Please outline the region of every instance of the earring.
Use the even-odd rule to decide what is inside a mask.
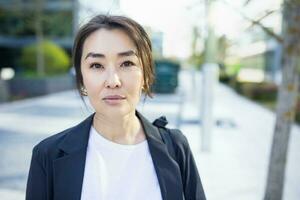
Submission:
[[[82,86],[80,90],[81,94],[81,95],[86,96],[87,96],[87,92],[86,88]]]

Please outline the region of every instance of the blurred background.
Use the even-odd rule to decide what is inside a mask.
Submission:
[[[0,0],[0,196],[2,200],[24,199],[32,147],[43,139],[78,123],[93,112],[91,106],[85,107],[75,88],[74,70],[71,59],[71,54],[74,36],[81,25],[97,14],[111,14],[129,16],[144,26],[152,41],[155,61],[156,79],[153,89],[155,97],[141,102],[138,109],[152,120],[162,115],[167,115],[170,127],[181,128],[188,139],[198,167],[206,195],[208,200],[262,200],[300,200],[300,173],[298,169],[300,157],[300,107],[299,86],[300,54],[300,2],[295,0],[163,0]]]

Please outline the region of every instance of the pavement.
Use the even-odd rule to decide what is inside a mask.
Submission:
[[[139,104],[138,110],[151,120],[165,114],[171,127],[179,127],[187,137],[194,155],[206,195],[208,200],[263,200],[270,150],[275,120],[275,113],[237,94],[231,89],[221,84],[217,86],[213,109],[214,124],[211,135],[211,151],[201,151],[202,133],[200,112],[201,94],[201,74],[193,71],[180,71],[179,89],[175,94],[163,95],[157,95],[152,99],[148,98]],[[80,122],[93,111],[89,106],[85,107],[81,101],[76,91],[73,90],[10,103],[0,104],[0,150],[2,159],[0,161],[0,200],[17,200],[25,198],[26,181],[29,168],[32,147],[44,138],[70,127]],[[300,158],[300,127],[295,125],[292,129],[287,163],[284,195],[283,200],[300,200],[300,173],[298,169]]]

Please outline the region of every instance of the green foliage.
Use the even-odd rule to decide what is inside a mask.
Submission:
[[[25,12],[20,9],[16,9],[8,10],[1,8],[0,9],[0,25],[1,23],[0,35],[17,36],[19,36],[24,35],[22,36],[34,35],[34,23],[31,21],[34,19],[33,14],[33,12],[27,12],[27,14],[25,14]]]
[[[220,68],[219,75],[219,80],[223,83],[229,84],[233,87],[237,89],[239,88],[239,83],[236,81],[236,77],[241,68],[241,63],[239,59],[232,59],[224,63],[219,63]]]
[[[240,87],[240,92],[244,95],[254,100],[256,100],[262,102],[272,102],[276,101],[277,94],[277,90],[278,90],[276,85],[272,83],[266,82],[262,82],[264,83],[242,83]]]
[[[60,47],[54,43],[49,41],[45,41],[41,44],[44,51],[45,71],[45,73],[49,75],[63,73],[67,71],[70,65],[70,59],[67,53]],[[21,54],[21,66],[24,67],[25,71],[34,71],[36,70],[37,62],[37,47],[38,49],[37,43],[34,43],[23,48]]]
[[[231,63],[226,65],[226,72],[229,76],[233,76],[237,75],[239,71],[241,68],[241,63],[237,61],[233,63]]]
[[[219,64],[219,81],[223,83],[228,84],[230,81],[232,77],[228,75],[228,74],[226,70],[226,66],[222,64]]]
[[[48,13],[45,12],[43,16],[43,25],[44,35],[48,36],[49,37],[67,37],[72,36],[73,27],[71,22],[73,21],[73,17],[72,12],[68,11],[59,11],[61,12],[56,12],[52,13],[48,12]]]
[[[275,112],[277,101],[277,97],[278,87],[273,83],[266,82],[260,83],[242,83],[235,80],[231,86],[233,86],[236,91],[246,97],[253,100],[258,103],[274,111]],[[300,124],[300,96],[299,94],[296,106],[295,115],[295,122],[299,124]]]
[[[204,54],[202,53],[200,54],[193,54],[193,55],[189,57],[188,62],[190,64],[196,67],[196,69],[200,69],[204,62]]]
[[[19,37],[24,36],[35,36],[35,20],[36,18],[35,9],[23,9],[16,4],[16,7],[13,9],[5,9],[0,7],[0,25],[1,23],[0,35]],[[43,34],[48,37],[67,37],[72,35],[72,20],[73,14],[72,16],[72,11],[66,11],[52,12],[43,10],[41,15],[41,19],[43,30]]]
[[[239,59],[232,59],[224,63],[219,63],[220,68],[219,75],[219,80],[222,82],[227,84],[227,83],[232,85],[233,87],[238,86],[238,84],[235,79],[235,78],[240,70],[242,65]]]

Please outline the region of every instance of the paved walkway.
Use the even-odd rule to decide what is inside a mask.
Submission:
[[[275,118],[272,112],[238,95],[228,88],[222,85],[218,85],[214,109],[216,124],[213,129],[212,138],[212,150],[208,152],[200,152],[201,130],[200,124],[196,122],[199,118],[198,104],[201,88],[201,75],[185,71],[180,74],[180,86],[178,92],[172,95],[158,95],[153,99],[147,99],[145,103],[141,103],[138,109],[152,120],[163,114],[167,116],[171,127],[180,127],[186,135],[189,141],[196,160],[208,200],[262,200],[266,176],[270,148]],[[74,125],[93,112],[86,109],[75,91],[68,91],[41,97],[0,105],[0,150],[2,158],[0,162],[0,192],[1,200],[15,200],[24,199],[24,194],[32,147],[42,139],[52,134]],[[300,159],[300,130],[299,126],[294,126],[291,137],[286,177],[286,185],[284,193],[284,200],[300,200],[300,173],[296,168]]]
[[[213,130],[212,137],[212,148],[211,152],[201,153],[199,144],[201,131],[200,126],[195,125],[183,124],[181,128],[187,135],[197,160],[199,169],[205,189],[208,200],[262,200],[263,198],[272,138],[275,121],[275,116],[273,112],[238,95],[229,88],[219,84],[217,90],[214,109],[214,116],[217,123]],[[291,133],[284,194],[284,200],[300,200],[300,171],[298,170],[300,158],[300,130],[299,126],[294,126]],[[183,118],[190,116],[196,116],[196,110],[193,104],[186,103],[184,109]],[[201,85],[201,80],[198,75],[197,85]],[[186,91],[193,87],[185,87]],[[183,80],[189,80],[186,76]],[[195,94],[192,92],[186,92],[189,94]]]

